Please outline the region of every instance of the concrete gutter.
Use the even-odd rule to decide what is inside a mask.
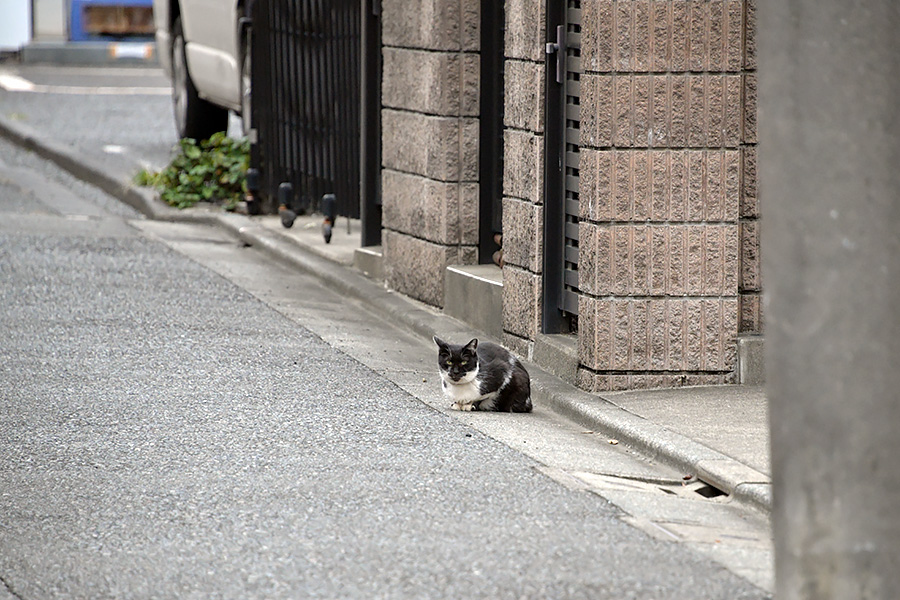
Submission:
[[[450,336],[471,332],[471,327],[428,306],[388,290],[381,284],[352,269],[337,264],[316,254],[276,231],[263,227],[248,216],[207,209],[178,210],[165,205],[154,191],[118,180],[90,157],[76,152],[71,148],[43,139],[27,126],[0,117],[0,135],[58,165],[76,177],[101,189],[154,220],[210,223],[231,231],[243,242],[263,250],[274,258],[315,277],[344,296],[363,304],[371,311],[428,339],[433,335]],[[601,397],[587,393],[529,363],[534,400],[588,429],[618,440],[650,458],[701,480],[729,494],[733,499],[765,512],[771,512],[771,482],[768,476],[694,440],[626,410]]]

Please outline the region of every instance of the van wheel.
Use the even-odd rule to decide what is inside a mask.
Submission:
[[[228,122],[228,110],[200,98],[189,73],[185,51],[185,41],[180,18],[175,21],[173,29],[172,60],[173,84],[173,102],[176,128],[179,138],[192,138],[198,141],[208,139],[212,134],[227,130]]]

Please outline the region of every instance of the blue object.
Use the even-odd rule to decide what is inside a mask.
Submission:
[[[71,0],[70,25],[70,41],[120,40],[126,38],[142,38],[150,36],[116,35],[102,35],[89,33],[85,29],[85,9],[95,6],[110,7],[148,7],[152,9],[152,0]]]

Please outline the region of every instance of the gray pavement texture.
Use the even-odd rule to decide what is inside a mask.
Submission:
[[[292,597],[679,598],[702,589],[706,598],[757,598],[765,595],[712,562],[652,538],[619,519],[620,512],[601,498],[564,487],[538,471],[532,460],[424,404],[215,273],[151,240],[115,216],[100,236],[90,221],[37,233],[18,223],[20,206],[6,192],[0,207],[5,214],[0,231],[0,327],[6,340],[0,349],[3,418],[0,422],[0,581],[17,598],[179,597],[288,598]],[[36,214],[46,221],[67,220],[49,205]]]
[[[22,76],[39,85],[54,83],[55,91],[48,93],[6,93],[0,88],[0,116],[26,128],[38,131],[54,131],[53,141],[77,151],[81,156],[90,156],[111,175],[128,181],[140,165],[159,169],[168,164],[177,141],[173,120],[171,97],[165,93],[169,85],[160,70],[139,67],[99,68],[84,66],[68,67],[62,76],[58,68],[42,65],[13,65],[0,63],[0,71]],[[118,95],[91,93],[97,88],[109,87],[112,83],[120,87],[157,88],[162,94],[127,94]]]

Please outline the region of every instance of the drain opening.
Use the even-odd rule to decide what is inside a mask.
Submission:
[[[728,495],[726,492],[707,483],[701,481],[701,485],[692,490],[697,494],[709,499]]]

